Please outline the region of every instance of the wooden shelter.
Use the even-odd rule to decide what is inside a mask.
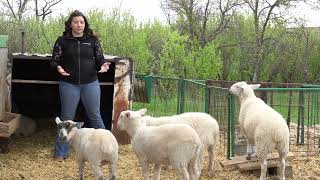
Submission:
[[[51,55],[45,55],[12,54],[10,58],[12,64],[11,71],[11,86],[11,105],[12,103],[11,111],[20,113],[32,117],[54,117],[60,115],[60,102],[58,84],[58,73],[50,67]],[[126,144],[130,143],[130,139],[126,133],[118,130],[116,124],[121,111],[129,109],[131,106],[132,98],[133,70],[133,61],[129,58],[124,58],[112,56],[104,56],[111,63],[109,71],[105,73],[99,74],[99,78],[101,90],[101,114],[105,124],[106,128],[112,131],[120,144]]]

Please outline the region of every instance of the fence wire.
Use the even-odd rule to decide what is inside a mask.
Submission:
[[[238,115],[240,106],[237,98],[228,93],[228,89],[233,82],[224,82],[217,84],[207,83],[192,80],[153,76],[137,76],[136,79],[134,91],[135,96],[133,105],[133,109],[147,108],[150,115],[157,116],[161,116],[179,114],[185,112],[205,112],[211,115],[218,121],[220,128],[220,147],[225,148],[226,156],[228,158],[238,155],[243,155],[246,150],[246,146],[244,134],[240,130],[238,122]],[[319,98],[320,88],[316,86],[309,86],[309,88],[302,88],[295,84],[293,88],[282,84],[280,88],[260,88],[255,91],[255,94],[280,113],[286,119],[290,132],[290,151],[295,153],[299,156],[311,156],[319,154],[320,140],[319,110]]]

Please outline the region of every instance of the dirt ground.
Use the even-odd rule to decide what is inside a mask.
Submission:
[[[46,179],[77,179],[77,174],[78,170],[73,150],[71,153],[71,157],[63,162],[54,161],[52,157],[53,144],[55,133],[55,129],[46,129],[37,132],[30,137],[20,138],[13,138],[13,143],[10,152],[6,154],[0,154],[0,180],[33,179],[39,180]],[[142,179],[141,171],[137,159],[133,153],[131,145],[121,145],[119,151],[118,176],[118,180],[133,180]],[[219,150],[216,154],[215,163],[215,168],[212,172],[208,172],[206,169],[202,170],[201,179],[234,180],[246,180],[257,179],[259,178],[247,173],[240,173],[237,169],[225,170],[224,171],[219,162],[225,159],[225,152],[221,147]],[[298,158],[291,161],[293,168],[293,178],[286,178],[299,180],[306,179],[314,180],[315,179],[320,179],[320,157],[315,157],[311,158]],[[178,179],[173,170],[163,170],[161,173],[161,179]],[[87,162],[85,170],[85,179],[94,179],[90,168]],[[108,177],[108,170],[107,166],[104,166],[103,171],[105,177]],[[270,177],[267,179],[275,179],[274,177]],[[206,166],[207,162],[203,165]]]

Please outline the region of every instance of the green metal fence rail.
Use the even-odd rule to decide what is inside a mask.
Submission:
[[[205,84],[185,79],[180,79],[181,84],[183,85],[181,90],[180,88],[179,91],[183,95],[181,96],[180,107],[181,108],[178,114],[185,112],[205,112],[206,110],[206,100],[207,102],[206,95],[206,88]]]
[[[225,149],[227,159],[238,155],[238,142],[243,138],[243,134],[239,129],[238,121],[239,105],[238,99],[229,93],[227,88],[206,85],[203,81],[198,81],[179,78],[173,78],[154,76],[136,76],[136,81],[142,81],[143,87],[134,89],[144,89],[145,94],[148,98],[148,102],[133,102],[133,109],[147,108],[149,114],[156,116],[171,115],[192,111],[197,112],[205,112],[213,116],[218,121],[220,128],[220,147],[226,148]],[[291,132],[290,149],[292,151],[309,153],[310,152],[318,152],[320,144],[320,124],[319,120],[320,86],[314,85],[306,85],[301,88],[260,88],[255,91],[256,95],[284,116],[287,122]]]
[[[233,157],[235,154],[235,139],[234,141],[235,135],[235,97],[229,93],[227,88],[224,88],[212,86],[207,86],[208,96],[206,104],[208,104],[207,110],[206,112],[214,117],[218,122],[220,129],[220,143],[221,141],[220,146],[224,148],[226,151],[226,157],[229,158]]]
[[[206,87],[203,83],[185,79],[174,78],[154,76],[142,76],[140,75],[135,77],[137,81],[144,81],[143,86],[145,87],[137,87],[134,89],[144,89],[148,97],[148,103],[138,102],[133,102],[133,108],[136,109],[143,108],[147,108],[150,114],[157,116],[179,114],[188,111],[196,111],[205,112],[206,106]],[[137,86],[142,84],[140,82]]]
[[[178,106],[181,102],[180,103],[181,98],[181,94],[179,91],[179,78],[174,78],[154,76],[136,76],[136,82],[141,81],[145,83],[135,83],[135,86],[144,86],[142,87],[136,87],[133,89],[139,89],[145,92],[145,96],[146,94],[148,99],[147,103],[137,101],[133,103],[133,109],[148,108],[148,114],[155,115],[153,116],[173,115],[178,113]],[[140,100],[142,98],[136,98]],[[136,94],[136,92],[133,93]]]

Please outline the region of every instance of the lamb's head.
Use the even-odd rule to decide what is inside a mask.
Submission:
[[[260,84],[247,84],[246,82],[242,81],[243,82],[238,82],[232,85],[229,90],[230,93],[235,95],[239,97],[242,96],[246,96],[252,94],[253,94],[253,90],[259,88],[260,86]]]
[[[55,121],[57,125],[58,133],[58,139],[63,142],[68,140],[68,136],[74,127],[75,128],[80,128],[82,127],[84,123],[82,122],[75,122],[71,120],[63,121],[61,121],[59,117],[56,117]]]
[[[141,117],[146,113],[147,109],[141,109],[137,111],[125,110],[127,111],[122,111],[120,114],[117,124],[118,129],[121,130],[127,130],[128,126],[129,123],[130,125],[130,121],[137,121],[136,117],[137,118]]]

